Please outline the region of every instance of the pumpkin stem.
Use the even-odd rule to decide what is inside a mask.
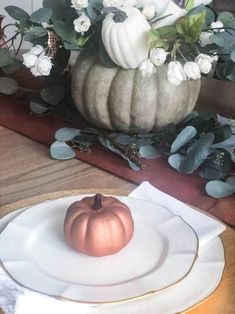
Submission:
[[[96,194],[94,200],[94,204],[93,202],[92,209],[94,210],[98,210],[102,208],[102,195],[100,194]]]
[[[102,11],[103,14],[112,13],[114,14],[113,19],[115,23],[122,23],[128,18],[127,14],[123,11],[115,7],[107,7],[109,8],[104,8]]]

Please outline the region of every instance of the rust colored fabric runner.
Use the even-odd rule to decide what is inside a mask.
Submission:
[[[197,174],[189,175],[180,174],[169,166],[166,158],[162,157],[152,160],[145,160],[146,169],[137,172],[130,169],[127,163],[120,157],[98,145],[93,148],[91,153],[79,152],[78,150],[76,154],[77,159],[81,160],[96,167],[100,168],[125,179],[138,184],[144,181],[148,181],[154,186],[164,192],[169,194],[178,199],[184,202],[208,212],[231,225],[235,225],[235,195],[222,200],[216,200],[207,196],[204,189],[206,181],[198,176]],[[54,134],[57,129],[70,125],[62,121],[49,116],[37,117],[30,114],[30,110],[28,104],[22,100],[0,95],[0,125],[8,128],[24,135],[45,145],[50,146],[54,141]]]

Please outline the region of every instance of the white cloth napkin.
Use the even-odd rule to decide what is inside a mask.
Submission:
[[[33,292],[18,285],[10,279],[0,266],[0,306],[6,314],[55,314],[79,314],[85,314],[92,313],[94,309],[97,305],[78,304],[74,302],[66,302],[37,293]],[[182,217],[197,233],[199,241],[200,248],[225,230],[225,226],[221,223],[195,210],[172,197],[160,191],[147,182],[144,182],[128,196],[131,197],[155,202],[169,209],[174,213]],[[0,221],[0,230],[1,232],[1,219]],[[6,222],[2,223],[3,226]]]

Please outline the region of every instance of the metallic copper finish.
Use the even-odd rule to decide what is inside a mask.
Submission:
[[[91,197],[86,197],[81,200],[74,203],[68,208],[64,222],[64,232],[65,238],[68,244],[78,251],[93,256],[104,256],[114,254],[118,252],[127,245],[133,236],[134,228],[134,224],[129,207],[114,197],[105,196],[98,194]]]

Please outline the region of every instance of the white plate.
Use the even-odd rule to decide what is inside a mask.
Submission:
[[[135,225],[135,230],[133,238],[127,247],[117,254],[100,258],[87,256],[76,252],[66,244],[63,235],[63,223],[65,214],[69,205],[85,195],[68,197],[47,202],[31,207],[12,220],[0,235],[0,258],[5,269],[19,283],[33,290],[53,296],[58,296],[82,302],[114,302],[137,297],[155,291],[159,291],[177,282],[186,276],[194,264],[198,248],[198,241],[197,236],[191,227],[186,224],[180,217],[176,216],[166,209],[154,203],[134,199],[126,197],[116,197],[128,205],[131,209]]]

